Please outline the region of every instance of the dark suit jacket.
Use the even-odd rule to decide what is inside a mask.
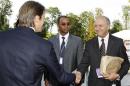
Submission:
[[[0,86],[41,86],[41,82],[42,76],[44,72],[49,71],[51,75],[52,76],[56,77],[57,80],[59,80],[59,82],[66,84],[71,83],[74,81],[75,77],[75,75],[67,73],[64,72],[63,68],[61,68],[59,64],[53,48],[51,43],[47,41],[36,35],[32,29],[30,28],[20,27],[16,28],[16,29],[5,32],[1,32],[0,35]]]
[[[69,34],[68,40],[65,50],[64,58],[63,59],[63,63],[62,67],[63,67],[65,71],[70,73],[75,70],[80,62],[83,55],[83,44],[81,38],[73,35]],[[59,34],[56,35],[49,39],[52,44],[53,44],[55,52],[56,52],[57,58],[59,61],[60,57],[59,55],[60,51],[60,47]],[[53,86],[62,86],[64,85],[59,85],[61,84],[57,85],[56,84],[54,85],[53,83]],[[56,83],[55,79],[53,79],[54,81],[54,83]],[[67,86],[66,84],[65,86]]]
[[[78,65],[78,70],[83,74],[85,73],[89,65],[90,67],[90,71],[88,79],[88,86],[111,86],[112,82],[108,80],[102,79],[97,78],[96,69],[97,68],[101,67],[100,66],[100,62],[101,58],[99,49],[98,38],[96,37],[86,43],[86,45],[84,55],[82,60],[79,66]],[[105,54],[112,56],[118,56],[123,58],[124,59],[124,63],[123,63],[120,71],[119,72],[120,78],[122,79],[125,74],[127,74],[129,68],[129,64],[128,57],[126,53],[126,50],[123,43],[123,40],[119,38],[115,37],[111,35],[109,37],[108,44],[107,53]],[[120,82],[117,83],[120,84]],[[116,85],[119,86],[121,85]]]

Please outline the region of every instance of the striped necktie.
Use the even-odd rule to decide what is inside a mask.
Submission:
[[[60,50],[60,57],[62,57],[63,59],[65,48],[65,37],[62,37],[62,42]]]
[[[101,56],[105,56],[105,46],[104,39],[100,40],[102,41],[102,43],[100,47],[100,54]]]

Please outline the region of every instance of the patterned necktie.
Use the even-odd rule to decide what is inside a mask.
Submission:
[[[62,42],[60,50],[60,57],[62,57],[63,59],[65,48],[65,40],[64,42],[65,38],[66,37],[62,37]]]
[[[102,42],[100,49],[100,53],[101,57],[104,56],[105,56],[105,46],[104,39],[101,40]]]

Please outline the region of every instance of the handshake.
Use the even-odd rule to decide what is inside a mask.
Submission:
[[[76,70],[71,73],[75,74],[76,77],[75,82],[77,84],[79,84],[82,78],[81,72],[80,72]]]

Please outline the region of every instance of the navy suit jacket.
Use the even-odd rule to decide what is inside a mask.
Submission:
[[[47,71],[49,71],[52,76],[56,77],[56,79],[60,82],[64,84],[68,84],[73,82],[75,79],[75,75],[73,74],[67,73],[61,68],[59,64],[55,53],[53,47],[51,43],[43,39],[34,33],[34,31],[30,28],[23,27],[19,27],[12,30],[0,33],[0,86],[40,86],[43,73]]]
[[[94,38],[93,39],[88,41],[86,44],[86,45],[83,58],[80,64],[77,69],[83,74],[85,73],[89,65],[90,67],[90,71],[88,79],[88,86],[112,86],[112,83],[114,82],[107,80],[103,79],[99,79],[97,76],[96,72],[96,68],[99,68],[100,67],[100,63],[101,59],[99,47],[98,38],[96,37]],[[106,55],[115,56],[121,57],[125,60],[124,61],[119,72],[118,72],[120,76],[120,79],[122,79],[124,75],[126,75],[128,71],[129,67],[129,63],[127,53],[126,55],[126,50],[124,46],[123,40],[114,36],[110,35],[109,36],[108,45]],[[116,84],[116,86],[120,86],[120,81],[117,81]]]

